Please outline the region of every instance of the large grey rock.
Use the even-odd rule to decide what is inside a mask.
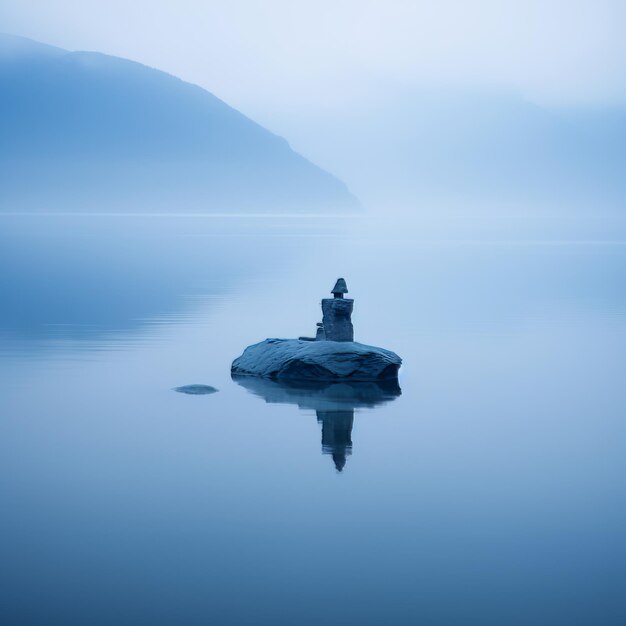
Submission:
[[[296,339],[268,339],[248,347],[232,364],[231,373],[237,375],[251,375],[280,380],[299,380],[334,381],[338,380],[359,381],[392,380],[396,378],[402,361],[400,357],[391,351],[354,342],[316,341],[304,341]]]

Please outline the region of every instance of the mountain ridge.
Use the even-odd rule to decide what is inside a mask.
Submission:
[[[337,173],[369,207],[391,206],[405,210],[429,212],[448,208],[452,211],[527,213],[541,214],[547,211],[588,211],[600,206],[604,212],[623,211],[626,192],[626,109],[624,105],[552,107],[539,105],[512,91],[484,86],[407,85],[387,83],[373,87],[363,106],[313,112],[306,128],[301,127],[297,116],[284,111],[273,127],[289,135],[295,147],[306,151],[315,161]]]
[[[66,191],[88,203],[90,199],[89,189],[80,189],[80,180],[87,176],[90,188],[101,196],[109,190],[112,204],[129,201],[167,204],[178,200],[211,210],[320,211],[358,209],[358,203],[342,182],[290,148],[288,141],[266,129],[204,88],[143,64],[97,52],[68,51],[29,40],[4,36],[0,49],[0,83],[4,96],[0,106],[0,159],[4,166],[2,204],[32,205],[46,202],[45,194],[35,192],[26,184],[30,177],[42,191],[48,189],[50,197]]]

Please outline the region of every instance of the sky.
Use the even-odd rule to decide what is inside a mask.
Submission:
[[[475,86],[507,89],[544,106],[614,105],[626,102],[626,2],[622,0],[413,0],[319,0],[309,2],[286,0],[197,1],[189,0],[0,0],[0,31],[21,35],[73,50],[95,50],[139,61],[203,86],[237,108],[265,122],[286,113],[346,109],[383,97],[385,92],[397,86],[430,85]]]

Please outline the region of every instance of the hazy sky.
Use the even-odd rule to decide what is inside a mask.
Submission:
[[[71,49],[96,50],[129,58],[165,70],[203,86],[250,115],[280,114],[281,110],[352,106],[364,97],[373,98],[391,84],[463,84],[496,86],[512,89],[537,102],[550,104],[609,103],[626,101],[626,0],[445,0],[415,1],[319,0],[304,2],[289,0],[196,1],[190,0],[0,0],[0,31],[11,32]]]

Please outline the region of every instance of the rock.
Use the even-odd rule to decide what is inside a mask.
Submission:
[[[343,294],[348,293],[347,285],[344,278],[338,278],[335,285],[331,292],[335,298],[343,298]]]
[[[323,323],[317,323],[316,326],[317,326],[316,333],[316,338],[315,336],[316,341],[321,341],[326,340],[326,337],[324,328]]]
[[[232,364],[231,371],[232,375],[250,375],[279,380],[352,381],[396,380],[402,360],[394,352],[380,348],[349,341],[342,342],[328,341],[304,341],[296,339],[268,339],[248,347]]]
[[[276,380],[317,381],[372,381],[397,380],[398,371],[402,361],[399,356],[389,350],[354,342],[354,331],[351,319],[354,300],[343,298],[348,291],[345,279],[339,277],[331,293],[335,297],[322,299],[323,322],[317,324],[316,338],[302,336],[297,339],[268,339],[248,347],[231,365],[232,375],[256,376]]]
[[[175,391],[191,395],[203,395],[216,393],[218,390],[211,386],[200,384],[192,384],[174,388]]]
[[[354,300],[350,299],[336,298],[331,299],[322,299],[322,303],[324,337],[326,340],[340,342],[353,342],[354,338],[354,331],[351,316],[353,309]]]

